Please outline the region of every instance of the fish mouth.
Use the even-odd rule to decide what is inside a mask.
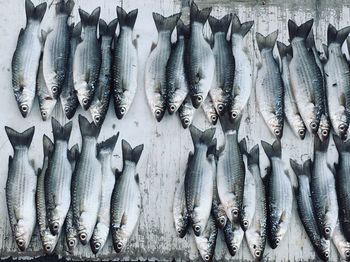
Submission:
[[[24,239],[17,239],[16,242],[17,245],[21,252],[22,250],[22,252],[25,251],[26,247],[26,243]]]
[[[87,234],[85,233],[80,233],[79,236],[80,242],[83,244],[81,245],[86,245],[87,243]]]
[[[116,115],[118,119],[122,119],[126,113],[126,109],[123,105],[123,107],[118,107],[116,111]]]
[[[154,113],[155,115],[156,120],[159,122],[161,121],[165,113],[165,111],[160,109],[156,109]]]
[[[19,108],[21,113],[24,118],[28,115],[29,111],[29,106],[26,104],[21,104]]]
[[[194,94],[196,95],[192,95],[191,98],[192,104],[194,108],[198,109],[202,103],[203,101],[203,96],[198,94]]]
[[[306,134],[305,129],[299,129],[298,132],[298,134],[301,140],[302,139],[303,140],[304,139]]]

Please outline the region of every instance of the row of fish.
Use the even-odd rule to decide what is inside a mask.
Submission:
[[[100,18],[100,6],[90,14],[79,8],[81,23],[68,25],[68,19],[74,7],[73,0],[66,1],[60,0],[55,6],[55,14],[52,26],[47,32],[40,31],[41,22],[44,16],[47,4],[43,3],[35,7],[30,0],[25,0],[25,7],[27,19],[26,27],[20,31],[16,48],[12,61],[12,81],[14,94],[20,111],[23,117],[27,116],[31,110],[36,93],[43,121],[49,118],[58,99],[68,119],[72,118],[75,113],[79,103],[84,110],[90,110],[95,125],[102,125],[108,109],[111,94],[113,94],[116,115],[120,119],[128,112],[137,89],[137,53],[136,44],[133,39],[133,30],[138,12],[137,8],[128,13],[121,7],[117,7],[117,17],[108,24]],[[114,35],[119,21],[120,30],[119,35]],[[99,38],[97,38],[97,28],[99,24]]]
[[[122,140],[123,167],[121,171],[111,169],[111,158],[119,133],[100,143],[96,143],[101,128],[80,115],[79,122],[82,139],[82,147],[80,153],[77,143],[69,151],[68,144],[72,128],[72,121],[63,126],[52,117],[53,142],[45,134],[43,138],[44,156],[42,167],[36,171],[28,156],[29,148],[36,128],[32,127],[20,134],[9,127],[4,128],[14,149],[14,155],[9,157],[9,168],[6,186],[6,197],[9,217],[13,236],[20,251],[25,251],[30,243],[33,231],[37,221],[44,252],[52,253],[61,234],[65,237],[65,247],[66,251],[72,251],[79,241],[85,246],[89,241],[94,255],[104,247],[110,230],[115,251],[119,252],[124,249],[137,225],[141,208],[141,195],[139,185],[139,178],[135,169],[143,150],[143,145],[132,148],[128,142]]]
[[[237,132],[227,118],[220,118],[225,136],[225,145],[216,151],[215,127],[203,132],[191,125],[190,130],[194,146],[194,153],[190,152],[184,178],[178,185],[175,193],[173,207],[173,215],[177,234],[181,239],[188,233],[188,227],[192,227],[196,244],[202,259],[210,262],[215,253],[216,237],[219,229],[222,229],[229,252],[233,257],[237,252],[245,235],[249,249],[255,260],[262,260],[267,239],[270,247],[274,249],[278,247],[288,229],[292,215],[292,209],[294,194],[297,202],[299,215],[308,236],[318,255],[322,260],[327,261],[330,256],[330,240],[334,243],[342,259],[350,260],[350,228],[348,220],[350,209],[349,204],[350,190],[349,180],[347,175],[350,171],[348,163],[350,159],[350,142],[344,142],[338,136],[334,135],[334,140],[339,153],[339,162],[333,169],[327,162],[327,152],[329,139],[322,141],[316,136],[313,162],[309,159],[301,165],[291,159],[290,164],[297,177],[298,183],[294,185],[282,159],[281,141],[277,140],[271,145],[265,141],[261,141],[262,146],[269,160],[270,164],[265,175],[261,174],[259,166],[259,146],[257,145],[247,152],[245,139],[239,142]]]

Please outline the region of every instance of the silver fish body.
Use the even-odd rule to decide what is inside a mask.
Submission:
[[[180,107],[178,111],[180,120],[182,125],[184,129],[188,128],[191,124],[193,120],[196,109],[193,105],[191,99],[189,95],[188,95],[183,102]]]
[[[195,235],[195,241],[196,245],[201,257],[204,261],[212,261],[213,258],[215,253],[216,241],[218,230],[213,217],[211,216],[210,216],[207,223],[204,231],[202,235],[198,236]]]
[[[184,185],[183,181],[177,185],[177,186],[174,197],[173,206],[173,215],[175,227],[176,232],[179,237],[182,238],[186,235],[189,223],[188,212],[187,214],[186,203]]]

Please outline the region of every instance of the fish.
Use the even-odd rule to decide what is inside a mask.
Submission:
[[[192,124],[189,128],[194,146],[194,153],[190,152],[189,154],[185,178],[185,190],[186,206],[191,225],[196,236],[200,236],[204,233],[206,225],[210,215],[211,211],[213,195],[213,180],[214,172],[212,168],[212,161],[216,161],[213,156],[213,151],[216,150],[216,139],[212,140],[215,133],[215,128],[211,128],[204,131],[203,132],[194,126]]]
[[[67,247],[70,252],[75,248],[79,241],[79,238],[77,230],[75,227],[73,220],[73,216],[72,203],[67,213],[64,226],[65,234],[65,242]]]
[[[225,242],[231,256],[235,256],[239,249],[242,242],[244,236],[244,232],[241,227],[239,223],[233,223],[229,220],[227,220],[227,222],[223,230]]]
[[[171,35],[182,13],[175,14],[168,17],[165,17],[157,13],[153,13],[153,17],[158,33],[158,40],[157,44],[152,46],[151,52],[147,60],[145,68],[145,90],[149,106],[154,116],[159,123],[162,119],[166,110],[167,82],[166,84],[166,66],[171,53]]]
[[[102,170],[101,165],[97,158],[97,153],[96,149],[97,139],[101,129],[93,123],[89,123],[87,119],[81,115],[79,115],[79,125],[82,138],[82,147],[79,158],[75,166],[74,173],[72,177],[71,192],[71,197],[74,225],[78,232],[79,239],[82,244],[85,245],[89,242],[96,224],[100,204],[102,185]]]
[[[136,40],[133,40],[133,30],[138,14],[138,9],[134,9],[128,13],[122,8],[118,6],[117,11],[120,27],[120,32],[118,37],[114,42],[114,58],[113,66],[114,84],[113,89],[115,113],[118,119],[122,119],[126,115],[130,108],[136,93],[137,89],[138,60],[137,45]]]
[[[189,87],[192,103],[195,108],[199,108],[205,99],[209,92],[214,75],[215,65],[215,60],[213,52],[209,44],[204,37],[203,28],[211,12],[212,8],[210,7],[199,10],[197,5],[192,1],[190,8],[190,26],[191,26],[189,42],[186,46],[186,56],[185,67],[188,74]]]
[[[75,53],[77,46],[81,40],[80,36],[82,29],[80,22],[75,25],[74,26],[74,22],[70,27],[70,44],[69,55],[66,68],[65,82],[61,91],[60,98],[61,104],[65,114],[68,119],[71,119],[74,115],[79,104],[78,98],[76,92],[74,88],[73,71],[73,62]]]
[[[69,0],[66,2],[63,0],[59,0],[55,7],[55,15],[53,19],[52,27],[46,38],[43,50],[43,75],[51,98],[58,99],[63,88],[66,75],[66,69],[69,56],[70,46],[69,48],[70,36],[69,27],[67,23],[75,4],[73,0]]]
[[[214,257],[215,253],[216,241],[217,237],[218,229],[212,216],[210,216],[207,223],[204,231],[202,235],[198,236],[195,235],[195,242],[198,250],[201,257],[204,261],[211,261]]]
[[[287,46],[281,42],[277,41],[277,45],[281,60],[281,74],[283,82],[284,90],[284,111],[285,117],[295,135],[302,140],[305,138],[306,132],[306,128],[304,123],[299,112],[295,98],[291,86],[291,82],[289,68],[289,64],[292,57],[292,50],[291,45]]]
[[[215,108],[219,115],[223,115],[225,112],[230,101],[230,96],[232,92],[234,75],[235,69],[235,62],[232,51],[232,46],[230,42],[226,38],[228,31],[232,18],[232,14],[228,14],[219,19],[209,15],[208,21],[212,31],[214,40],[213,51],[214,56],[215,60],[215,68],[214,75],[211,87],[209,93],[213,101]]]
[[[250,226],[253,220],[255,212],[256,206],[256,191],[255,180],[252,173],[248,170],[245,175],[244,190],[240,220],[240,224],[244,232],[245,231],[250,227]],[[247,170],[247,167],[245,167],[245,170]]]
[[[190,34],[190,25],[185,25],[183,21],[179,19],[176,27],[177,35],[177,39],[176,43],[172,45],[170,56],[168,62],[166,66],[166,72],[167,94],[167,108],[170,115],[177,112],[181,105],[184,101],[189,93],[189,84],[187,75],[185,69],[185,52],[186,46],[189,40]]]
[[[338,223],[334,230],[332,237],[332,241],[334,244],[339,254],[341,259],[346,261],[350,261],[350,243],[346,241],[346,240],[341,231],[340,226]]]
[[[35,226],[36,221],[35,194],[37,182],[37,176],[33,166],[33,163],[29,160],[28,153],[35,130],[34,126],[20,133],[5,125],[5,130],[14,151],[14,156],[9,156],[8,171],[8,175],[6,183],[6,199],[9,219],[14,239],[20,251],[25,251],[29,245]]]
[[[259,111],[265,122],[274,136],[279,139],[283,136],[284,115],[284,92],[283,83],[278,64],[273,55],[273,51],[278,35],[278,29],[265,37],[261,33],[256,33],[256,39],[262,59],[262,64],[258,71],[256,83],[256,98]]]
[[[100,36],[99,40],[101,51],[101,66],[99,71],[99,75],[95,91],[89,110],[91,114],[92,118],[94,122],[97,126],[101,126],[105,119],[109,104],[110,100],[111,93],[110,91],[112,83],[112,61],[113,57],[111,48],[115,33],[118,22],[118,19],[114,19],[108,24],[102,19],[100,19],[99,24],[99,32]]]
[[[328,104],[330,119],[334,130],[338,136],[345,140],[347,137],[347,131],[349,127],[350,95],[350,69],[346,58],[342,52],[341,48],[343,43],[350,32],[350,27],[346,27],[338,31],[333,25],[329,24],[327,32],[327,36],[328,48],[327,47],[328,59],[324,66]]]
[[[330,241],[325,239],[322,235],[317,225],[316,219],[314,213],[312,201],[311,196],[310,185],[311,167],[312,163],[310,159],[306,160],[302,165],[298,164],[294,159],[290,159],[290,165],[297,177],[298,181],[298,185],[295,189],[297,203],[299,216],[301,220],[307,234],[316,252],[320,258],[324,261],[328,261],[330,254]]]
[[[324,112],[324,107],[323,80],[321,71],[316,62],[312,51],[306,48],[306,39],[313,25],[313,19],[312,19],[299,26],[292,20],[288,20],[288,26],[289,36],[291,43],[293,56],[289,65],[291,84],[292,90],[301,116],[308,131],[315,134],[317,133],[319,126],[321,117]]]
[[[268,170],[266,175],[267,195],[267,226],[268,238],[271,248],[274,249],[279,245],[288,229],[292,214],[293,195],[291,181],[288,172],[284,168],[284,164],[281,158],[282,154],[280,140],[275,140],[273,144],[271,145],[264,141],[261,141],[262,146],[270,162],[270,170]]]
[[[97,86],[101,64],[101,48],[97,38],[97,25],[99,21],[100,11],[100,7],[98,7],[90,14],[79,8],[79,13],[83,32],[81,36],[82,41],[77,45],[73,61],[73,75],[74,87],[80,104],[85,111],[89,108],[95,93]]]
[[[217,122],[219,118],[219,116],[216,110],[214,105],[213,100],[210,94],[208,94],[201,106],[208,120],[212,125],[216,125]]]
[[[193,105],[191,99],[189,95],[188,95],[183,102],[180,107],[178,111],[180,120],[182,125],[184,129],[188,128],[192,123],[196,109]]]
[[[39,228],[39,232],[42,245],[43,249],[46,254],[51,254],[54,250],[58,240],[58,236],[52,234],[49,228],[47,220],[46,206],[45,201],[45,174],[48,167],[49,162],[49,158],[50,158],[54,149],[54,145],[52,141],[45,134],[43,137],[43,145],[44,157],[43,164],[41,170],[39,167],[37,174],[38,174],[37,179],[37,184],[35,198],[36,203],[37,223]]]
[[[111,204],[111,229],[113,246],[116,252],[119,253],[124,249],[126,245],[137,225],[140,215],[142,202],[139,183],[139,176],[136,172],[136,167],[141,156],[144,146],[143,144],[137,146],[133,148],[131,146],[126,140],[122,140],[123,166],[123,170],[120,172],[116,172],[116,182],[113,190]]]
[[[241,24],[240,20],[236,14],[234,14],[232,19],[231,34],[231,39],[232,51],[235,61],[235,67],[233,85],[232,92],[230,96],[230,102],[228,111],[231,117],[231,121],[235,122],[241,118],[244,108],[248,102],[251,93],[253,82],[253,70],[251,62],[251,58],[244,43],[244,38],[253,26],[254,21],[248,21]]]
[[[182,238],[186,235],[189,224],[189,220],[188,213],[186,207],[186,203],[184,186],[183,179],[177,186],[175,191],[173,203],[173,214],[175,229],[178,237]]]
[[[115,182],[115,175],[111,167],[111,158],[114,148],[119,136],[119,132],[117,134],[100,143],[97,145],[98,159],[100,161],[102,168],[102,191],[100,208],[98,213],[97,222],[90,241],[91,249],[94,254],[96,254],[102,249],[106,242],[109,233],[110,225],[110,216],[111,198]]]
[[[264,185],[259,166],[259,145],[255,145],[250,151],[247,155],[248,169],[253,176],[255,183],[256,192],[255,195],[255,211],[253,219],[251,223],[245,232],[245,237],[247,241],[248,247],[251,253],[255,260],[262,261],[265,248],[267,235],[267,211],[266,198],[265,185]]]
[[[21,28],[18,38],[16,48],[12,58],[11,66],[12,70],[12,83],[14,95],[21,114],[24,119],[30,113],[33,103],[35,97],[36,81],[40,58],[42,50],[42,40],[40,37],[40,25],[46,11],[47,6],[46,2],[42,3],[35,7],[30,0],[26,0],[25,3],[26,17],[27,21],[25,29]]]
[[[238,131],[234,128],[229,119],[229,114],[224,115],[226,116],[219,118],[224,132],[225,140],[224,146],[219,149],[217,167],[217,184],[219,199],[225,210],[225,212],[229,220],[233,223],[239,223],[241,214],[244,191],[245,173],[245,166],[243,160],[243,155],[242,153],[246,151],[246,142],[245,138],[238,142]]]

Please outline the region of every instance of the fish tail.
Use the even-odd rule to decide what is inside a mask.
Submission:
[[[32,20],[37,20],[40,22],[41,22],[45,14],[47,6],[47,3],[45,2],[40,4],[35,7],[33,3],[29,0],[26,0],[25,2],[25,6],[27,21]]]
[[[191,23],[196,22],[198,22],[202,24],[205,24],[212,10],[212,7],[208,7],[201,10],[199,10],[198,6],[192,1],[190,8],[190,19]]]
[[[349,34],[350,32],[350,26],[345,27],[339,30],[339,31],[331,24],[328,25],[327,34],[327,44],[329,45],[332,43],[337,43],[341,45],[342,45]]]
[[[181,13],[174,14],[168,17],[165,17],[157,13],[153,12],[152,14],[158,32],[163,31],[173,31],[181,15]]]
[[[135,164],[135,166],[138,162],[142,153],[144,146],[143,144],[139,145],[134,148],[132,148],[130,144],[125,140],[122,140],[122,146],[123,162],[128,161],[134,162]]]
[[[48,136],[44,135],[43,138],[43,145],[44,157],[46,157],[50,155],[53,151],[54,147],[54,145],[50,138]]]
[[[277,39],[278,35],[278,30],[277,30],[266,36],[266,37],[261,34],[257,32],[256,35],[256,39],[258,46],[258,47],[260,51],[264,49],[271,50],[273,49]]]
[[[250,151],[247,155],[248,165],[248,166],[255,165],[259,165],[259,146],[257,143]]]
[[[100,127],[95,125],[93,121],[90,124],[89,122],[84,116],[80,115],[79,116],[79,125],[82,137],[94,137],[97,139],[98,136],[100,132]]]
[[[310,34],[309,32],[307,39],[306,37],[306,47],[309,48],[313,48],[317,45],[315,45],[315,40],[313,30],[310,30]]]
[[[100,19],[99,22],[99,32],[100,36],[111,36],[113,37],[115,33],[116,28],[118,23],[118,19],[115,19],[110,22],[108,26],[104,19]]]
[[[211,28],[213,34],[215,34],[217,32],[222,32],[227,33],[232,19],[232,14],[228,14],[219,19],[218,19],[212,16],[209,16],[208,21]]]
[[[281,143],[279,139],[275,140],[273,144],[271,145],[268,143],[264,141],[261,141],[262,146],[265,152],[269,159],[271,159],[273,157],[281,158]]]
[[[292,57],[292,50],[291,45],[288,45],[288,46],[281,42],[277,41],[277,47],[281,58],[287,56],[287,55],[291,55]]]
[[[66,3],[64,0],[60,0],[56,5],[55,12],[56,10],[56,14],[65,14],[69,16],[71,13],[73,9],[75,4],[73,0],[68,0]]]
[[[28,129],[21,133],[18,132],[11,128],[7,126],[5,126],[5,130],[13,148],[14,148],[17,146],[26,146],[28,149],[32,141],[33,136],[35,131],[35,127],[34,126]]]
[[[339,136],[335,135],[333,135],[333,139],[338,152],[340,153],[341,152],[350,152],[350,144],[349,140],[345,141],[342,140]]]
[[[115,135],[114,135],[106,140],[102,142],[97,144],[97,149],[98,155],[103,149],[103,151],[107,151],[111,153],[112,153],[114,149],[119,136],[119,132]]]
[[[329,140],[329,138],[328,138],[323,141],[321,141],[319,137],[317,135],[315,136],[314,137],[314,151],[326,152],[328,148]]]
[[[243,37],[247,34],[253,25],[254,23],[254,21],[248,21],[242,24],[241,23],[239,17],[235,14],[234,13],[232,20],[231,34],[238,34],[242,36]]]
[[[73,38],[78,37],[80,37],[82,29],[82,27],[81,22],[78,22],[74,27],[72,31],[72,36]]]
[[[69,140],[72,128],[72,121],[69,122],[63,126],[53,117],[52,118],[52,129],[53,133],[54,141],[61,140],[66,141],[68,142]]]
[[[302,176],[300,175],[305,175],[308,177],[312,176],[311,175],[311,159],[307,159],[303,164],[299,164],[296,160],[290,159],[290,165],[297,177]]]
[[[80,153],[79,152],[79,146],[80,145],[76,144],[75,145],[74,144],[68,152],[68,159],[70,162],[77,161],[78,158]]]
[[[313,25],[314,20],[312,19],[298,26],[293,20],[289,19],[288,22],[288,28],[290,41],[291,41],[296,37],[300,37],[306,39],[307,39],[308,36],[311,29]]]
[[[180,19],[179,19],[176,27],[177,31],[177,35],[179,36],[182,35],[186,37],[188,37],[190,34],[190,26],[189,24],[185,25],[183,21]]]
[[[197,128],[193,125],[192,125],[189,127],[194,146],[201,143],[206,145],[209,146],[211,145],[216,129],[215,128],[211,128],[204,131],[203,132]]]
[[[98,8],[94,9],[92,13],[90,14],[83,10],[79,8],[79,13],[81,20],[82,27],[91,26],[97,26],[97,25],[99,21],[100,12],[101,8],[100,7],[96,7]]]
[[[130,28],[133,29],[137,18],[138,13],[138,9],[135,9],[131,11],[128,13],[121,7],[117,6],[117,10],[116,8],[118,18],[119,20],[120,27],[125,26]]]

